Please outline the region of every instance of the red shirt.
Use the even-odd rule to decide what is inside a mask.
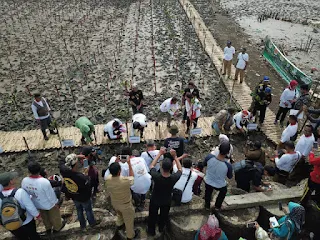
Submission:
[[[310,177],[312,181],[318,184],[320,184],[320,157],[315,158],[313,153],[312,151],[309,155],[309,160],[310,164],[314,166],[314,168],[312,172],[310,173]]]

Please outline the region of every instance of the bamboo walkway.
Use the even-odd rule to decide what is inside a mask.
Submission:
[[[203,47],[203,48],[211,59],[217,70],[220,76],[220,78],[230,93],[233,92],[232,94],[234,99],[243,109],[248,109],[251,103],[252,99],[250,95],[251,91],[245,81],[241,85],[238,80],[233,87],[233,80],[229,79],[224,76],[222,76],[220,70],[222,69],[223,61],[223,51],[216,41],[213,37],[210,31],[206,26],[198,12],[188,0],[179,0],[181,5],[193,26]],[[279,127],[273,124],[275,118],[275,114],[267,107],[265,122],[261,129],[265,134],[268,139],[274,143],[278,143],[280,139],[282,131]],[[231,76],[234,76],[235,72],[235,67],[232,65]]]
[[[28,150],[23,138],[23,136],[26,140],[30,150],[44,150],[61,148],[64,140],[73,140],[74,146],[75,147],[81,146],[81,134],[78,128],[72,127],[68,127],[64,128],[59,128],[61,143],[57,134],[50,136],[48,141],[44,140],[40,129],[27,131],[16,131],[8,132],[0,131],[0,147],[4,153],[26,151]],[[144,139],[162,140],[168,137],[169,135],[168,129],[165,122],[159,122],[158,126],[156,126],[155,122],[149,122],[144,132]],[[104,125],[95,125],[96,139],[95,145],[110,144],[115,144],[123,142],[127,142],[127,134],[124,132],[122,140],[110,140],[103,136],[104,130],[103,132]],[[211,124],[215,117],[202,117],[204,118],[199,118],[198,127],[202,129],[202,133],[198,136],[203,137],[212,135],[212,131]],[[181,120],[177,121],[172,121],[172,125],[174,124],[179,127],[180,131],[179,135],[185,138],[186,125],[181,123]],[[131,132],[131,122],[128,126],[129,135]]]

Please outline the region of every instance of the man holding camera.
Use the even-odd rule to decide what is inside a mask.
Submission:
[[[148,229],[147,231],[148,235],[155,236],[156,232],[155,231],[157,222],[158,222],[159,232],[163,232],[165,226],[168,221],[168,217],[170,209],[172,196],[172,191],[174,186],[179,179],[182,173],[182,168],[180,162],[178,158],[175,150],[171,149],[170,152],[171,158],[167,157],[164,158],[161,165],[161,170],[159,173],[155,168],[161,156],[167,152],[165,148],[161,148],[158,154],[152,162],[150,166],[150,173],[154,182],[154,187],[153,189],[149,207]],[[172,174],[170,172],[173,166],[174,161],[178,170],[176,173]],[[160,214],[158,214],[159,208],[160,210]]]
[[[109,170],[112,176],[109,176],[106,180],[105,185],[109,194],[110,192],[112,206],[113,206],[117,213],[117,222],[116,220],[117,229],[119,230],[125,227],[126,231],[127,239],[132,239],[136,238],[139,233],[137,230],[134,230],[134,219],[135,211],[132,202],[131,188],[134,184],[134,172],[131,163],[131,158],[127,155],[127,163],[129,167],[129,176],[127,177],[120,176],[121,172],[121,167],[119,162],[115,162],[110,165]]]

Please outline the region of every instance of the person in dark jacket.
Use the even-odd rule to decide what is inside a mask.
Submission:
[[[85,157],[88,162],[89,167],[88,168],[88,175],[90,178],[91,185],[93,189],[93,196],[94,198],[99,191],[98,189],[99,183],[99,172],[96,166],[95,166],[98,160],[99,161],[95,148],[91,147],[84,147],[81,152]]]
[[[78,220],[79,220],[81,229],[84,230],[86,227],[86,221],[84,217],[83,211],[87,212],[86,213],[87,219],[91,227],[94,227],[97,223],[94,217],[94,213],[93,213],[91,196],[92,190],[90,181],[90,177],[83,174],[80,171],[82,167],[81,159],[86,158],[82,155],[70,154],[65,159],[60,162],[60,172],[64,180],[62,190],[65,194],[66,198],[70,198],[73,200],[77,210]]]
[[[271,103],[272,99],[271,91],[271,87],[269,83],[269,77],[265,76],[263,82],[259,84],[256,88],[255,92],[252,94],[253,102],[253,108],[252,112],[253,116],[257,117],[257,113],[258,111],[260,112],[259,119],[260,124],[263,124],[265,118],[266,110],[267,106]]]
[[[244,153],[247,160],[250,160],[261,163],[264,167],[265,165],[265,151],[266,150],[262,149],[262,145],[260,141],[256,140],[258,141],[250,142],[249,142],[245,148]]]

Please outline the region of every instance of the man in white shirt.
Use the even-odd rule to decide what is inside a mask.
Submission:
[[[52,231],[57,232],[61,230],[64,226],[66,222],[62,223],[61,218],[60,211],[58,205],[58,200],[54,191],[48,179],[44,178],[40,175],[40,170],[41,168],[39,162],[30,162],[28,165],[28,169],[31,175],[29,177],[25,177],[22,182],[21,186],[31,197],[31,199],[34,204],[36,208],[40,210],[41,217],[45,226],[47,234],[50,235]]]
[[[298,162],[290,175],[290,179],[294,180],[295,179],[300,179],[301,176],[304,176],[305,173],[309,173],[309,166],[304,163],[312,150],[315,139],[313,133],[313,129],[312,125],[308,124],[304,127],[304,134],[300,136],[300,137],[296,145],[295,151],[300,152],[301,154],[301,158],[299,162]]]
[[[29,195],[24,189],[20,188],[16,188],[17,183],[18,173],[16,172],[5,172],[0,174],[0,184],[3,186],[3,190],[1,192],[2,196],[0,198],[0,209],[2,205],[2,201],[3,197],[7,197],[13,195],[19,204],[21,208],[26,211],[25,218],[23,222],[21,227],[15,230],[10,231],[17,239],[22,240],[40,240],[40,236],[38,234],[36,230],[36,224],[34,219],[37,219],[41,216],[31,200]]]
[[[146,165],[145,160],[141,157],[136,157],[132,156],[132,150],[128,147],[122,149],[122,155],[126,155],[130,160],[134,175],[134,183],[131,187],[133,200],[134,200],[136,208],[137,211],[141,211],[144,209],[145,199],[145,195],[149,189],[151,185],[151,176],[148,172],[148,168]]]
[[[280,125],[283,125],[283,122],[286,116],[288,111],[292,108],[292,104],[298,99],[299,95],[299,94],[296,88],[298,86],[298,82],[296,80],[292,80],[289,85],[282,93],[280,97],[279,109],[276,115],[276,120],[275,118],[274,124],[278,124],[278,120],[280,120]],[[281,115],[281,119],[280,117]]]
[[[35,93],[34,96],[34,101],[33,101],[31,106],[34,117],[39,125],[40,125],[43,136],[45,140],[48,140],[48,138],[46,134],[46,129],[48,129],[49,127],[50,133],[51,134],[57,134],[51,126],[51,122],[50,110],[51,110],[45,98],[40,96],[42,95],[39,93]]]
[[[125,131],[125,129],[122,123],[119,119],[115,118],[107,123],[104,127],[104,136],[106,136],[107,135],[110,140],[113,140],[122,138],[122,137],[121,133]]]
[[[246,132],[244,128],[242,127],[247,126],[247,125],[252,117],[251,113],[250,112],[246,110],[243,110],[235,114],[233,118],[235,123],[236,128],[242,133],[244,133]]]
[[[276,173],[274,177],[274,181],[284,184],[285,184],[288,177],[290,173],[291,173],[295,166],[299,161],[301,157],[301,153],[294,150],[295,148],[294,144],[292,141],[288,141],[284,143],[285,151],[286,149],[286,154],[284,154],[279,158],[276,154],[274,161],[275,161],[276,169]]]
[[[227,45],[224,49],[224,57],[223,62],[224,72],[221,74],[224,75],[227,73],[228,78],[229,78],[231,74],[231,70],[232,60],[235,53],[235,49],[232,45],[231,47],[231,41],[227,41]]]
[[[121,172],[120,175],[124,177],[128,177],[129,175],[129,167],[127,162],[123,160],[122,162],[120,158],[121,153],[119,153],[115,156],[111,157],[109,161],[108,167],[110,167],[111,164],[115,162],[118,162],[121,168]],[[108,180],[107,179],[110,174],[109,168],[108,168],[105,173],[104,176],[104,180]]]
[[[164,101],[160,106],[160,108],[161,112],[166,113],[167,113],[167,127],[170,127],[171,125],[171,119],[179,116],[179,109],[180,107],[178,103],[178,100],[175,96]]]
[[[182,174],[181,176],[174,186],[174,189],[178,189],[182,191],[183,191],[181,201],[181,203],[187,203],[191,201],[192,200],[193,190],[192,192],[194,183],[198,176],[198,174],[192,170],[192,160],[189,158],[184,158],[182,162],[183,167],[182,168]],[[176,165],[173,166],[173,171],[177,173],[178,170]]]
[[[140,130],[140,138],[143,138],[143,133],[144,129],[147,125],[147,119],[145,115],[141,113],[136,113],[138,114],[133,115],[132,120],[132,127],[131,136],[133,136],[135,135],[134,131],[136,128],[139,132]]]
[[[246,48],[243,48],[242,51],[238,55],[236,67],[235,78],[234,80],[237,81],[238,79],[239,73],[240,75],[240,83],[242,83],[244,78],[245,72],[246,69],[248,64],[249,58],[248,54],[246,52]]]
[[[313,142],[314,144],[315,140],[313,133],[313,129],[312,125],[308,124],[304,127],[304,134],[301,136],[300,137],[296,145],[295,151],[299,151],[302,155],[302,159],[304,160],[308,157],[310,152],[311,152],[313,147]]]
[[[152,162],[158,154],[159,152],[160,151],[156,149],[156,145],[154,141],[152,140],[147,140],[146,144],[147,148],[147,150],[141,154],[141,157],[145,160],[148,171],[148,172],[150,171],[149,167]],[[162,155],[159,159],[158,163],[155,166],[156,170],[159,171],[160,169],[160,161],[164,160]]]
[[[278,145],[278,149],[283,149],[284,147],[284,143],[291,140],[293,141],[294,136],[297,134],[298,127],[297,118],[295,115],[290,115],[289,118],[289,124],[282,133],[280,142]]]

